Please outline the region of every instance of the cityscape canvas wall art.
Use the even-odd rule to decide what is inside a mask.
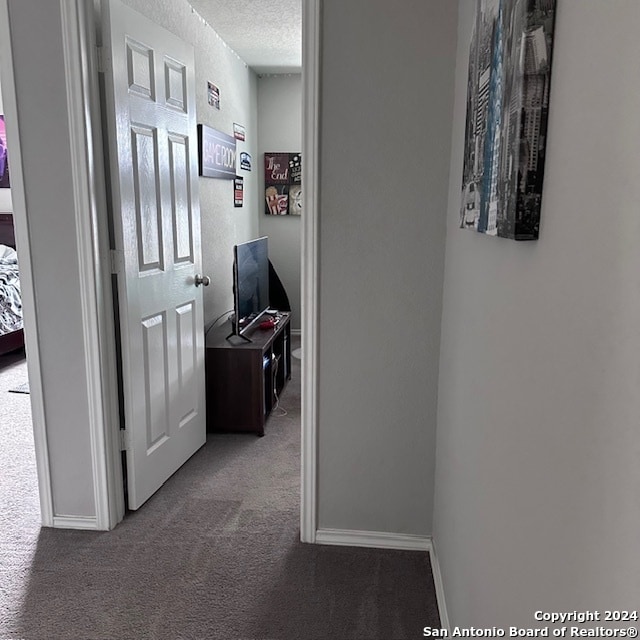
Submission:
[[[478,0],[470,49],[460,227],[472,229],[482,233],[518,240],[538,239],[543,185],[556,0]]]

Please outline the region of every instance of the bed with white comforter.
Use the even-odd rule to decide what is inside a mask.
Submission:
[[[5,245],[0,244],[0,335],[7,334],[22,329],[23,325],[21,293],[16,250]]]

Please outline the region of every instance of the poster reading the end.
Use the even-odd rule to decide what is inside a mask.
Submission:
[[[301,152],[275,152],[273,153],[265,153],[264,160],[265,182],[265,215],[302,215],[302,177]]]

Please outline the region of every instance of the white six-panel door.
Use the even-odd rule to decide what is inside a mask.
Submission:
[[[198,197],[197,152],[193,47],[116,0],[103,0],[103,42],[113,221],[119,309],[128,490],[128,507],[137,510],[205,441],[204,351],[202,287],[196,287],[195,277],[201,270],[200,223]]]

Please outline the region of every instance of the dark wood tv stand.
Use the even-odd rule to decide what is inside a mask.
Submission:
[[[230,330],[228,322],[210,330],[206,339],[206,375],[207,431],[253,432],[263,436],[265,423],[291,375],[290,313],[281,312],[276,327],[264,330],[257,327],[248,334],[251,342],[246,342],[237,336],[226,340]]]

